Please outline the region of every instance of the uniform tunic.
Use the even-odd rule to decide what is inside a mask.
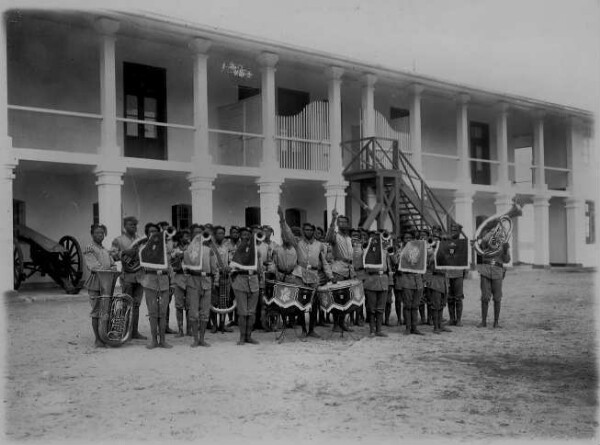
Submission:
[[[94,242],[86,247],[84,251],[84,258],[85,264],[90,274],[83,286],[87,288],[91,307],[92,309],[90,315],[93,318],[99,318],[100,302],[101,288],[100,283],[95,271],[100,270],[114,270],[115,263],[108,250],[101,245]]]
[[[373,314],[377,313],[382,315],[384,312],[388,294],[389,282],[387,260],[387,252],[383,251],[384,259],[382,268],[378,269],[365,268],[365,278],[363,282],[363,286],[365,291],[367,311]]]
[[[349,279],[355,276],[352,265],[353,259],[353,249],[352,240],[349,235],[344,235],[341,233],[335,233],[334,228],[330,227],[325,239],[332,247],[333,260],[331,264],[332,273],[341,279]]]
[[[488,303],[492,296],[493,296],[494,301],[501,301],[502,297],[502,281],[504,277],[504,272],[503,263],[507,263],[510,262],[510,255],[508,250],[504,251],[503,250],[492,256],[483,256],[483,264],[479,264],[477,268],[480,275],[481,300]]]
[[[129,295],[133,298],[133,303],[135,307],[139,307],[143,297],[142,280],[144,273],[140,266],[131,270],[125,261],[122,265],[123,266],[122,279],[122,292]],[[130,237],[127,233],[123,233],[122,235],[114,239],[112,243],[111,252],[114,258],[121,260],[121,255],[123,251],[129,249],[134,241],[137,239],[137,236]]]
[[[237,304],[237,311],[239,316],[255,316],[258,301],[260,286],[259,276],[263,273],[263,260],[257,248],[257,271],[232,271],[232,288],[234,292]]]

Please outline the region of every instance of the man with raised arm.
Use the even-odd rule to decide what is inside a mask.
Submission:
[[[304,223],[303,228],[302,237],[297,241],[286,221],[281,207],[277,207],[281,226],[282,240],[295,248],[297,255],[297,264],[293,270],[292,275],[297,283],[308,287],[317,288],[319,284],[333,279],[332,271],[326,257],[327,253],[327,249],[325,245],[314,238],[315,230],[315,225],[308,223]],[[317,317],[319,308],[315,301],[311,309],[309,325],[307,336],[317,338],[321,337],[314,330],[317,321]],[[303,316],[301,317],[301,324],[304,332],[306,330],[305,324]]]

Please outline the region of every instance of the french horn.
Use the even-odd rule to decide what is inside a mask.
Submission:
[[[493,256],[501,252],[504,244],[509,242],[511,238],[513,226],[512,219],[522,215],[522,203],[517,199],[513,199],[513,205],[506,213],[494,215],[488,218],[480,224],[476,231],[473,246],[476,251],[479,255],[488,257]]]

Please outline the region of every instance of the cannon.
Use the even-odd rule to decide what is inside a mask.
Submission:
[[[80,245],[74,237],[68,235],[64,236],[57,242],[24,225],[14,225],[14,289],[18,290],[22,282],[37,272],[43,276],[48,275],[69,294],[77,294],[81,288],[79,284],[83,275],[83,257]],[[21,244],[26,244],[30,246],[30,261],[25,260]]]

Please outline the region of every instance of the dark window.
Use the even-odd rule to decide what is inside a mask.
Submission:
[[[250,87],[246,86],[238,85],[238,101],[240,101],[260,94],[262,89],[258,88]]]
[[[98,202],[94,202],[96,203],[93,203],[93,224],[100,224],[99,219],[99,207]]]
[[[324,210],[323,213],[323,228],[326,234],[328,227],[328,215],[327,210]]]
[[[277,88],[277,114],[281,116],[289,116],[298,114],[310,103],[310,96],[308,92],[294,90],[283,88]]]
[[[595,205],[594,201],[586,201],[585,204],[586,238],[586,244],[595,244]]]
[[[25,202],[20,200],[13,199],[13,225],[26,225]]]
[[[245,210],[245,224],[247,227],[258,224],[261,224],[261,216],[260,207],[247,207]]]
[[[294,208],[290,208],[285,210],[285,217],[286,221],[290,227],[301,227],[302,222],[303,224],[302,215],[303,211],[300,209]]]
[[[192,210],[191,205],[184,204],[172,205],[172,225],[178,230],[186,229],[189,228],[192,222]]]
[[[125,61],[123,65],[124,79],[124,118],[156,122],[166,122],[166,69],[131,63]],[[166,127],[129,122],[124,122],[124,129],[125,147],[124,152],[126,157],[132,157],[167,160],[167,132]]]
[[[392,107],[390,109],[390,120],[393,120],[408,117],[410,113],[409,110]]]
[[[489,124],[470,122],[470,150],[471,158],[490,160],[490,155],[489,128]],[[473,184],[491,185],[490,163],[478,161],[471,161],[471,178]]]

